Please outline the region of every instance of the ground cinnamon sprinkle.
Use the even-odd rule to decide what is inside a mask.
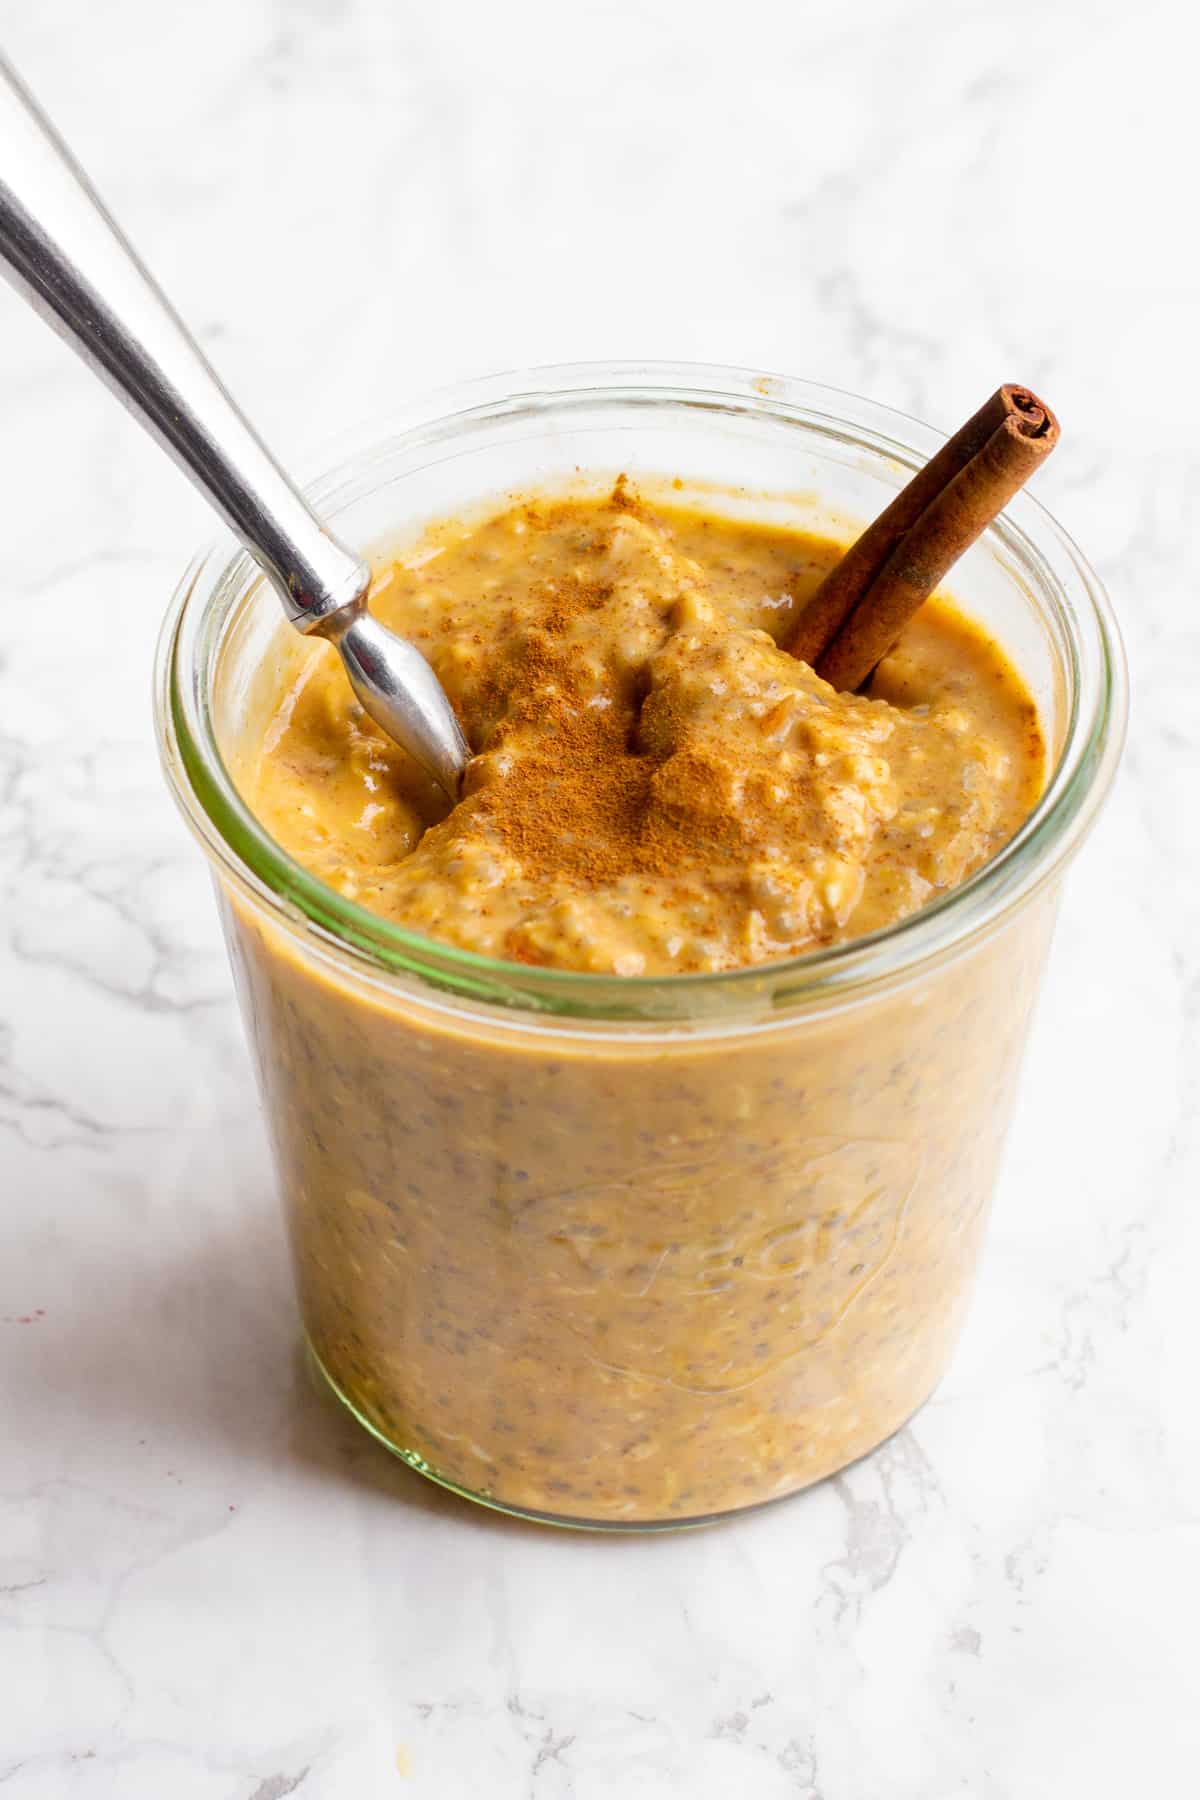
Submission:
[[[663,872],[662,843],[655,843],[648,800],[658,759],[644,754],[629,740],[636,730],[636,697],[616,692],[602,696],[608,705],[591,704],[579,693],[568,655],[556,641],[578,611],[603,603],[602,592],[567,583],[526,640],[519,691],[508,696],[508,709],[487,748],[502,756],[508,739],[518,737],[523,747],[508,779],[477,794],[477,810],[497,839],[534,875],[553,870],[560,879],[598,887],[630,871]]]
[[[679,747],[669,719],[670,701],[660,694],[648,698],[645,681],[614,676],[603,694],[581,692],[567,635],[583,614],[603,609],[613,597],[614,582],[567,575],[546,587],[543,610],[524,633],[519,667],[485,684],[484,696],[490,708],[506,707],[487,749],[502,756],[507,740],[519,739],[522,751],[504,783],[482,789],[474,799],[477,815],[531,877],[552,874],[558,882],[599,889],[627,875],[666,877],[700,859],[710,868],[714,850],[744,851],[745,835],[736,820],[722,815],[719,773],[700,752]],[[606,501],[607,509],[620,514],[635,512],[638,504],[622,474]],[[657,749],[647,748],[638,726],[645,703],[658,712]],[[656,793],[656,775],[669,759],[673,765],[670,796]],[[604,553],[604,533],[586,547],[593,554]],[[697,834],[698,816],[716,828]]]

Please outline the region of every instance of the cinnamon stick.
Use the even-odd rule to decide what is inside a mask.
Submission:
[[[1052,412],[1029,389],[1010,384],[1001,387],[910,481],[825,578],[802,615],[790,649],[842,691],[857,690],[899,638],[903,628],[951,568],[1051,452],[1059,439],[1059,425]]]

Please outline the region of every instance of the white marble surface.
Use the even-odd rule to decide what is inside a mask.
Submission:
[[[520,0],[209,0],[204,7],[5,0],[3,39],[238,392],[280,446],[300,451],[425,386],[523,362],[638,353],[785,368],[875,395],[950,427],[1000,378],[1027,378],[1055,401],[1069,432],[1041,487],[1112,586],[1136,682],[1132,738],[1120,790],[1071,881],[976,1306],[950,1379],[912,1428],[864,1466],[787,1507],[695,1537],[620,1542],[539,1533],[445,1499],[374,1448],[306,1386],[262,1134],[202,864],[160,786],[148,710],[152,640],[174,577],[209,527],[200,502],[16,299],[0,293],[0,1780],[4,1800],[457,1800],[659,1799],[1100,1800],[1194,1792],[1200,1749],[1200,1416],[1197,1405],[1200,1148],[1200,554],[1197,550],[1200,271],[1194,226],[1195,36],[1183,1],[1057,0],[568,5]]]

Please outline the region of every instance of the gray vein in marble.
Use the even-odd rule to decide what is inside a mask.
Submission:
[[[825,1568],[827,1592],[834,1605],[835,1618],[840,1621],[893,1579],[919,1516],[944,1504],[934,1472],[909,1426],[892,1438],[867,1463],[833,1478],[831,1484],[846,1510],[845,1555]],[[878,1490],[877,1498],[867,1498],[862,1490],[872,1486]]]
[[[248,1800],[286,1800],[286,1797],[298,1791],[309,1773],[309,1768],[307,1767],[294,1776],[278,1774],[265,1778],[248,1798]]]

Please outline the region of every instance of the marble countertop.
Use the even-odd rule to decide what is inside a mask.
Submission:
[[[523,363],[640,354],[783,368],[876,396],[950,428],[1001,378],[1026,379],[1050,396],[1069,432],[1040,488],[1110,584],[1127,636],[1136,689],[1131,740],[1117,795],[1071,877],[976,1303],[950,1378],[912,1426],[867,1463],[786,1506],[697,1536],[621,1541],[546,1533],[460,1505],[391,1461],[307,1385],[262,1131],[204,868],[159,781],[147,696],[156,627],[186,556],[211,533],[202,504],[75,361],[7,291],[0,295],[0,1782],[3,1800],[457,1800],[660,1800],[1075,1800],[1190,1792],[1200,1754],[1200,1412],[1196,1405],[1200,1247],[1200,554],[1197,550],[1200,256],[1191,230],[1195,37],[1173,0],[1012,0],[1004,7],[893,0],[559,6],[543,0],[211,0],[203,8],[40,0],[5,19],[6,46],[268,437],[302,461],[324,438],[440,382]]]

